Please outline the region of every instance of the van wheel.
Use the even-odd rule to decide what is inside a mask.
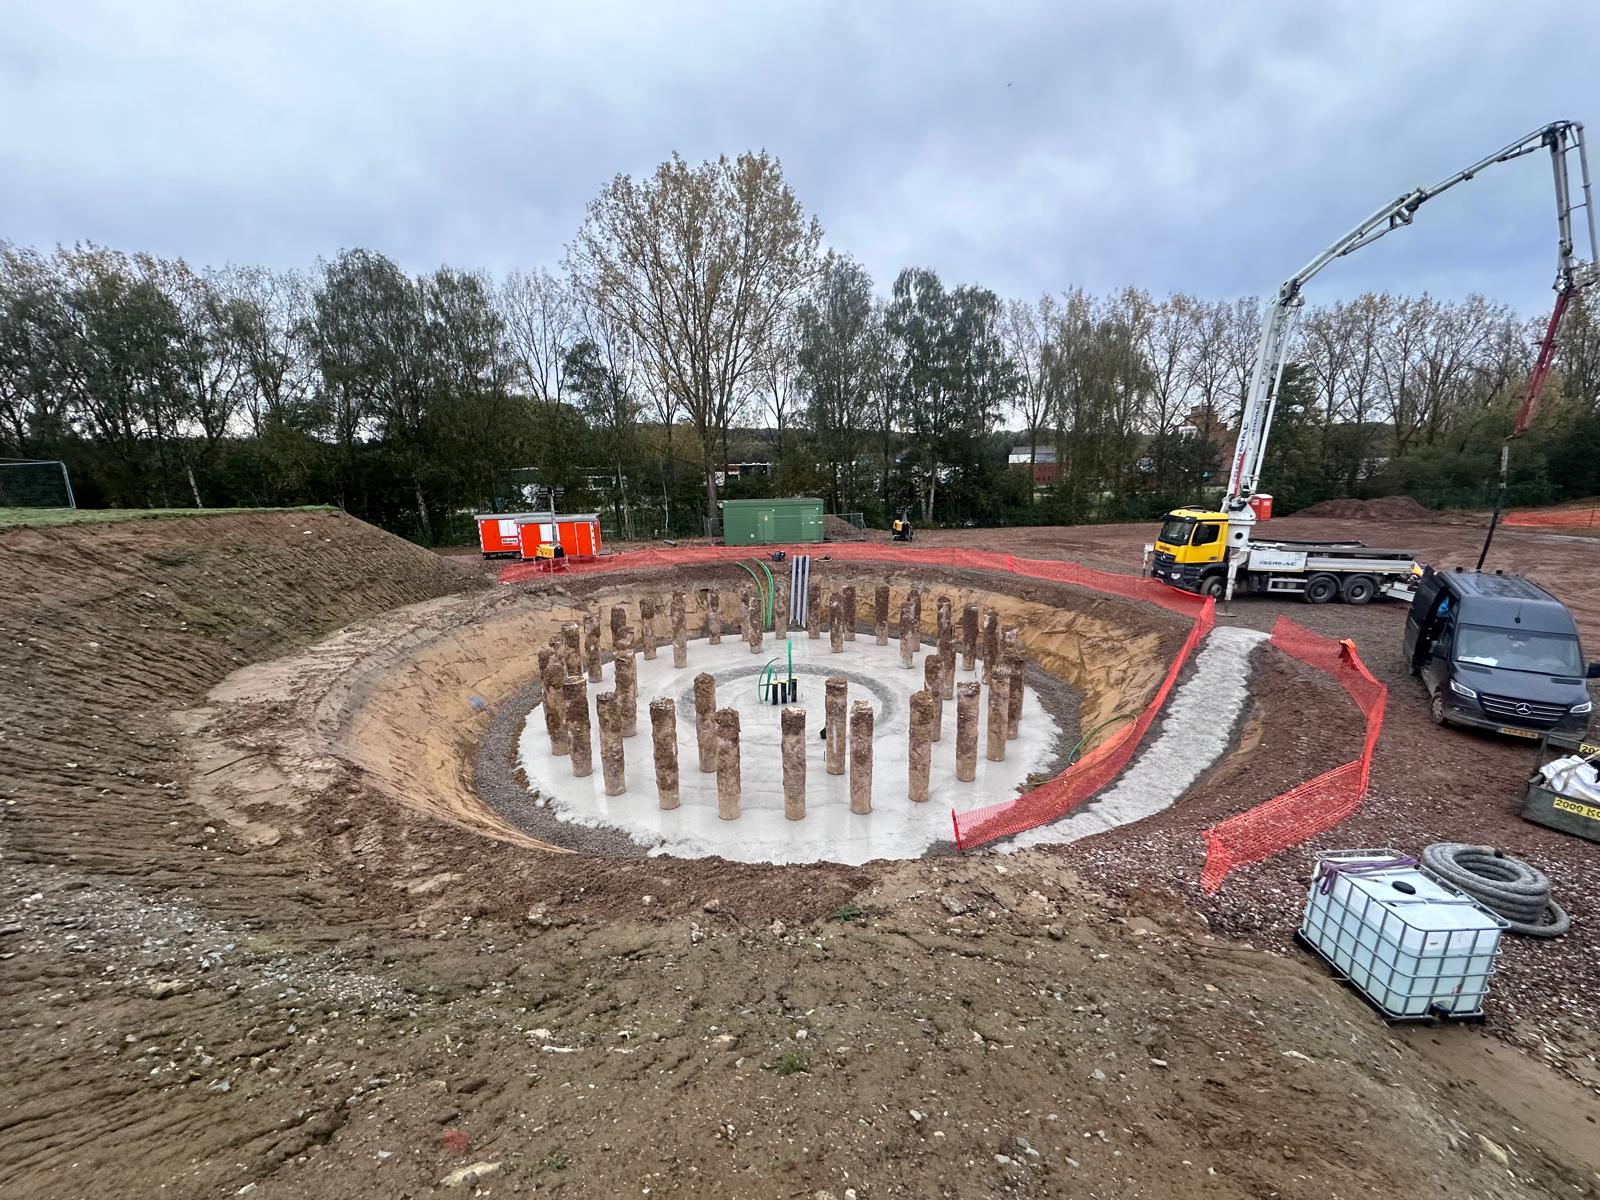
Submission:
[[[1335,599],[1339,593],[1338,579],[1329,574],[1319,574],[1311,577],[1305,588],[1304,597],[1307,602],[1313,604],[1325,604]]]
[[[1219,574],[1206,577],[1201,582],[1198,594],[1203,597],[1209,597],[1221,600],[1225,590],[1225,577]]]
[[[1430,715],[1434,724],[1444,727],[1446,723],[1442,688],[1432,694],[1430,702]]]
[[[1364,605],[1370,603],[1377,595],[1377,583],[1373,577],[1365,575],[1355,575],[1345,581],[1341,591],[1341,598],[1347,605]]]

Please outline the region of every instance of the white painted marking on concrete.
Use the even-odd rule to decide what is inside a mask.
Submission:
[[[1250,670],[1249,654],[1267,635],[1250,629],[1217,627],[1207,636],[1195,658],[1193,674],[1170,696],[1158,734],[1115,783],[1073,813],[1053,823],[1022,832],[994,849],[1008,854],[1032,846],[1070,843],[1155,814],[1173,805],[1223,753],[1247,700]]]
[[[550,756],[542,712],[533,710],[518,740],[518,758],[530,784],[564,820],[583,825],[620,828],[653,853],[692,857],[718,855],[734,861],[784,863],[829,861],[855,865],[876,859],[914,858],[953,836],[951,810],[965,811],[1014,796],[1030,772],[1046,770],[1060,729],[1030,686],[1017,739],[1008,743],[1005,761],[993,764],[984,758],[987,688],[980,698],[980,732],[976,781],[964,784],[954,779],[956,701],[945,701],[940,741],[933,745],[929,801],[913,805],[906,795],[910,695],[922,687],[927,642],[910,671],[900,666],[897,640],[880,648],[868,637],[847,643],[844,654],[831,654],[827,637],[812,641],[802,632],[792,640],[802,706],[807,709],[807,817],[793,822],[783,817],[779,709],[757,702],[757,676],[771,658],[785,659],[784,643],[769,634],[759,657],[734,632],[716,648],[703,641],[691,643],[688,667],[674,670],[669,648],[652,661],[639,660],[639,734],[625,741],[627,793],[605,797],[596,740],[594,775],[574,780],[567,758]],[[876,712],[873,812],[859,816],[848,811],[848,775],[827,775],[820,732],[823,720],[823,679],[832,673],[854,674],[849,699],[871,699]],[[719,676],[718,704],[740,711],[743,813],[736,822],[718,819],[714,775],[698,772],[691,681],[700,670]],[[680,808],[663,812],[658,808],[647,703],[658,694],[677,699]],[[591,717],[594,694],[611,688],[610,664],[604,682],[590,685]],[[976,674],[961,671],[957,658],[957,683],[972,681]]]

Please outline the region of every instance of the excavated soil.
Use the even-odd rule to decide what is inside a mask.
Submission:
[[[1405,496],[1392,496],[1367,500],[1344,498],[1324,500],[1297,512],[1296,516],[1304,518],[1326,518],[1368,521],[1426,521],[1433,518],[1433,512],[1412,498]]]
[[[479,802],[471,773],[494,710],[526,685],[528,640],[613,587],[683,587],[676,578],[565,582],[535,590],[472,591],[478,577],[337,514],[280,514],[0,534],[0,748],[0,1177],[6,1197],[447,1195],[481,1193],[571,1195],[1321,1197],[1383,1191],[1427,1197],[1585,1195],[1599,1183],[1591,1094],[1470,1029],[1394,1033],[1299,954],[1278,950],[1281,860],[1241,873],[1206,911],[1258,947],[1219,937],[1184,893],[1199,861],[1161,852],[1096,861],[1102,838],[1066,850],[885,864],[775,868],[545,851]],[[1055,593],[1007,582],[1037,659],[1082,694],[1085,715],[1151,688],[1182,629],[1169,614],[1077,593],[1064,614]],[[1422,707],[1392,680],[1391,727],[1381,751],[1367,840],[1456,818],[1452,835],[1506,806],[1495,775],[1516,758],[1484,739],[1454,741],[1395,714]],[[1345,752],[1337,701],[1260,650],[1263,686],[1234,753],[1191,796],[1206,818],[1249,804]],[[1393,612],[1295,609],[1359,622],[1376,642],[1397,632]],[[1119,531],[1053,531],[1128,565]],[[1539,962],[1577,973],[1593,945],[1575,936]],[[1592,913],[1593,881],[1563,877],[1580,923]],[[1182,805],[1147,824],[1180,845]],[[1571,1073],[1582,1010],[1573,1008],[1561,1065]],[[1559,1040],[1553,1016],[1533,1012],[1525,1023]],[[991,592],[989,581],[950,578],[950,589]],[[1540,830],[1529,853],[1558,850]]]

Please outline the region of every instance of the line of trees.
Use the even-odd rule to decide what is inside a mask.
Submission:
[[[529,481],[566,489],[566,506],[602,506],[626,534],[695,531],[724,495],[811,493],[878,523],[905,507],[925,521],[1138,518],[1219,487],[1260,332],[1257,301],[1068,290],[1025,301],[909,267],[881,290],[859,261],[831,250],[768,154],[690,164],[675,156],[643,179],[618,176],[593,200],[560,265],[502,277],[448,267],[414,277],[374,250],[348,250],[306,272],[232,266],[215,270],[87,245],[44,252],[0,242],[0,456],[66,459],[83,503],[137,506],[333,503],[426,542],[464,538],[471,510],[519,507]],[[1472,498],[1488,483],[1542,328],[1492,301],[1371,294],[1305,311],[1282,393],[1264,482],[1288,509],[1335,494]],[[1600,493],[1600,320],[1581,300],[1569,311],[1541,423],[1514,458],[1522,503]],[[1034,463],[1055,461],[1057,480],[1035,488]],[[729,468],[752,460],[770,465],[752,477]]]

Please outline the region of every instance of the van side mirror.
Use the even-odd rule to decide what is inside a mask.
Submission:
[[[1435,640],[1430,647],[1430,653],[1433,658],[1446,658],[1448,655],[1447,648],[1442,640]]]
[[[1586,678],[1591,679],[1600,679],[1600,662],[1590,662],[1587,667]]]

